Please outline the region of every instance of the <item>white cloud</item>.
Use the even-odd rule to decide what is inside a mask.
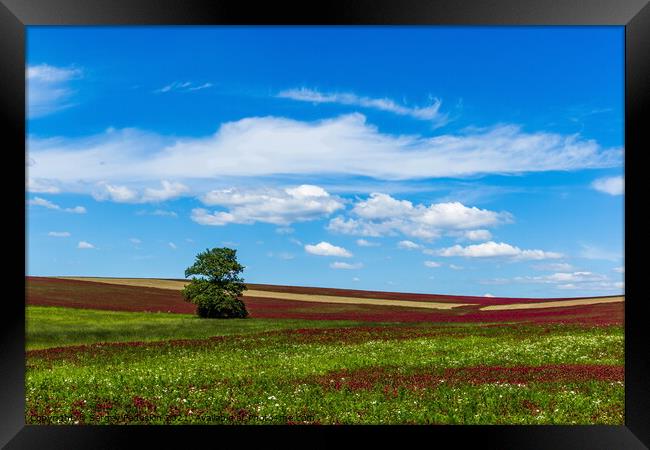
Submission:
[[[476,241],[487,241],[491,239],[492,235],[489,230],[481,229],[476,230],[469,230],[464,232],[463,237],[469,240]]]
[[[146,187],[141,194],[126,186],[113,185],[103,182],[98,183],[96,189],[93,193],[93,197],[97,200],[109,200],[120,203],[156,203],[176,198],[188,192],[189,188],[181,183],[177,182],[170,182],[166,180],[162,180],[160,189]]]
[[[33,193],[41,193],[54,194],[62,192],[59,187],[51,183],[46,180],[34,179],[28,177],[26,183],[26,190]]]
[[[181,183],[177,182],[170,182],[166,180],[161,180],[162,189],[147,188],[145,189],[140,202],[160,202],[176,198],[189,191],[189,188]]]
[[[142,241],[140,239],[136,238],[130,238],[129,241],[135,245],[138,245],[142,243]]]
[[[77,214],[82,214],[86,213],[86,209],[81,206],[77,206],[70,208],[62,208],[61,206],[50,201],[39,197],[34,198],[29,200],[28,204],[32,206],[41,206],[49,209],[62,211]]]
[[[424,265],[429,268],[436,268],[441,266],[441,264],[437,262],[433,261],[424,261]]]
[[[357,239],[356,242],[357,245],[361,247],[375,247],[380,245],[379,243],[370,241],[363,239]]]
[[[421,120],[433,121],[437,126],[441,126],[447,123],[448,119],[448,115],[440,112],[441,102],[439,99],[434,99],[430,105],[425,107],[410,107],[401,105],[390,99],[386,98],[373,98],[361,96],[351,93],[324,93],[303,87],[299,89],[290,89],[280,92],[277,97],[313,103],[331,103],[355,106],[389,112],[399,115],[406,116]]]
[[[153,92],[156,93],[182,92],[189,92],[208,88],[213,86],[213,84],[208,82],[201,84],[196,84],[192,82],[188,81],[183,82],[175,81],[158,89]]]
[[[598,191],[614,196],[623,195],[624,193],[624,176],[615,176],[613,177],[599,178],[593,182],[591,186]]]
[[[85,208],[81,206],[76,206],[72,208],[64,208],[63,211],[72,213],[77,214],[84,214],[87,212]]]
[[[138,194],[134,191],[125,186],[118,186],[102,183],[97,191],[93,193],[93,197],[97,200],[110,200],[116,202],[138,202]]]
[[[573,266],[571,264],[563,262],[557,263],[550,263],[534,265],[533,268],[537,270],[545,271],[549,271],[566,272],[573,270]]]
[[[59,205],[57,205],[50,201],[39,197],[35,197],[35,198],[28,201],[28,204],[34,206],[41,206],[49,209],[53,209],[57,210],[61,209]]]
[[[499,243],[492,241],[486,243],[470,245],[465,247],[458,245],[438,250],[438,255],[446,257],[450,257],[459,256],[473,258],[500,257],[509,257],[520,260],[536,260],[560,258],[564,255],[553,252],[547,252],[540,250],[523,250],[517,247],[503,242]]]
[[[463,268],[464,267],[460,266],[454,264],[450,264],[449,267],[453,270],[463,270]]]
[[[623,252],[617,252],[605,249],[595,245],[582,243],[581,246],[581,250],[579,256],[586,259],[601,260],[613,261],[617,261],[621,260],[623,256]]]
[[[623,290],[625,286],[624,282],[599,281],[601,282],[580,283],[578,284],[570,283],[558,285],[556,287],[563,290],[573,290],[580,289],[584,290],[603,291],[619,291]]]
[[[72,234],[66,231],[60,232],[54,231],[50,231],[48,234],[48,236],[55,237],[70,237],[71,235]]]
[[[403,240],[399,242],[398,241],[397,247],[402,249],[406,249],[410,250],[415,249],[419,249],[420,245],[408,240]]]
[[[260,191],[234,189],[214,190],[205,195],[200,199],[207,205],[217,205],[229,208],[228,212],[220,211],[212,213],[202,208],[193,209],[191,218],[196,222],[205,225],[223,226],[230,223],[249,224],[257,222],[262,222],[285,226],[291,223],[313,220],[327,216],[333,212],[344,207],[343,201],[337,197],[331,196],[323,189],[317,186],[309,185],[302,185],[294,188],[278,189],[268,189]]]
[[[170,242],[169,241],[168,246],[171,248],[175,250],[176,248],[177,250],[177,247],[175,243],[174,242]]]
[[[294,228],[290,227],[279,227],[275,229],[276,233],[284,235],[288,234],[292,234],[295,230]]]
[[[305,249],[308,253],[316,255],[325,256],[352,257],[354,255],[344,248],[336,246],[324,241],[314,245],[309,244],[305,245]]]
[[[363,264],[361,263],[354,263],[352,264],[344,262],[334,262],[330,264],[330,268],[335,269],[354,270],[363,268]]]
[[[173,211],[158,209],[151,211],[149,215],[159,216],[178,217],[177,213]]]
[[[82,249],[94,249],[95,247],[94,245],[86,241],[79,241],[77,247],[77,248]]]
[[[82,189],[89,183],[105,181],[113,185],[127,185],[134,182],[143,183],[164,179],[173,181],[219,179],[226,177],[258,177],[280,175],[303,175],[362,176],[385,180],[405,180],[464,176],[495,173],[501,174],[610,167],[621,165],[622,148],[603,149],[594,140],[585,140],[576,135],[562,135],[543,132],[529,133],[514,125],[500,125],[492,128],[467,130],[456,134],[429,136],[384,134],[368,123],[362,114],[351,114],[330,119],[308,122],[276,117],[252,117],[222,124],[217,132],[210,136],[179,138],[164,136],[133,129],[109,130],[91,137],[42,139],[31,136],[28,140],[29,156],[36,162],[30,169],[30,178],[54,181],[63,190]]]
[[[624,288],[624,283],[619,281],[612,281],[605,275],[595,273],[587,271],[576,271],[572,272],[559,272],[543,276],[524,276],[516,277],[510,280],[506,279],[496,279],[485,282],[482,284],[508,284],[513,282],[524,283],[538,283],[551,285],[560,290],[572,290],[601,291],[619,291]]]
[[[495,297],[495,296],[489,293],[486,293],[482,296],[485,297],[491,298]]]
[[[77,68],[69,68],[57,67],[46,64],[40,64],[38,65],[28,65],[26,72],[26,82],[27,114],[29,118],[35,118],[45,116],[65,109],[73,105],[71,100],[74,93],[70,85],[72,80],[79,79],[82,75],[82,71]]]
[[[398,200],[386,194],[380,193],[371,193],[367,199],[358,201],[352,209],[352,214],[358,217],[346,219],[340,216],[331,220],[328,226],[330,231],[346,234],[376,237],[380,236],[402,234],[411,237],[425,239],[431,239],[439,237],[442,230],[454,230],[472,228],[479,226],[491,226],[512,221],[512,214],[505,212],[498,212],[466,206],[458,202],[428,204],[415,204],[406,200]]]
[[[625,273],[625,267],[623,266],[619,267],[617,267],[613,269],[612,270],[618,273]]]

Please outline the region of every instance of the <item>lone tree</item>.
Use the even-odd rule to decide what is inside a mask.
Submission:
[[[247,318],[248,313],[244,304],[239,298],[246,289],[243,279],[240,275],[245,267],[237,262],[236,250],[228,248],[214,248],[198,254],[194,264],[185,270],[185,277],[194,276],[182,292],[184,298],[197,306],[197,313],[200,318]]]

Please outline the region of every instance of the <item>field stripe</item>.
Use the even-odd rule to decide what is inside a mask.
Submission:
[[[458,307],[476,305],[471,303],[450,303],[398,300],[363,298],[356,297],[334,296],[310,294],[287,293],[257,290],[246,290],[243,296],[248,297],[277,299],[321,303],[374,305],[385,306],[396,306],[412,308],[435,309],[440,309],[447,310]],[[58,277],[58,278],[82,281],[87,281],[134,286],[151,287],[163,289],[178,290],[182,289],[188,282],[168,280],[142,279],[101,278],[83,277]]]
[[[624,296],[618,296],[620,297],[606,298],[597,298],[583,299],[569,300],[553,301],[541,303],[530,303],[522,304],[524,303],[501,305],[493,305],[481,307],[480,310],[485,311],[510,310],[523,309],[534,309],[560,307],[577,306],[610,303],[624,302]]]
[[[243,297],[249,297],[322,303],[394,306],[414,308],[448,310],[454,308],[465,306],[479,306],[475,303],[450,303],[369,298],[325,295],[321,294],[307,294],[257,290],[252,289],[245,291]],[[624,302],[624,296],[602,298],[600,297],[538,302],[518,303],[483,306],[478,309],[482,311],[494,311],[551,308]],[[185,281],[156,279],[123,278],[71,277],[57,277],[57,278],[110,284],[157,288],[159,289],[180,290],[189,282]]]

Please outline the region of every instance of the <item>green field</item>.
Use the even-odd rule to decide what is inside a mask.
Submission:
[[[624,389],[622,371],[624,362],[623,327],[552,324],[384,324],[286,319],[203,320],[180,314],[105,311],[55,307],[27,306],[26,423],[31,424],[200,424],[229,423],[272,424],[334,423],[503,424],[623,424]]]

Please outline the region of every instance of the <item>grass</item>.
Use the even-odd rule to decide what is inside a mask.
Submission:
[[[70,345],[89,344],[99,342],[152,341],[172,339],[196,339],[233,334],[258,333],[268,331],[301,328],[336,327],[354,326],[358,322],[350,321],[326,321],[291,319],[249,319],[203,320],[188,314],[109,311],[58,307],[27,306],[26,311],[26,346],[27,350]]]
[[[26,390],[26,423],[86,424],[244,423],[259,424],[313,423],[560,424],[623,424],[624,389],[622,371],[624,360],[623,329],[621,325],[596,327],[561,324],[507,324],[496,326],[476,324],[399,326],[348,322],[263,319],[225,320],[203,320],[178,314],[115,312],[29,306],[27,339],[30,349],[77,344],[86,346],[28,351],[27,359]],[[111,341],[160,341],[146,343],[90,344]]]

